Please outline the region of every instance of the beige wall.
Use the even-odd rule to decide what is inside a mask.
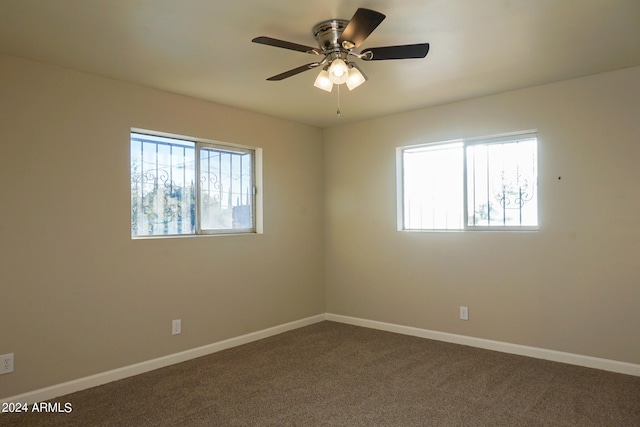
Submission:
[[[325,130],[325,270],[327,311],[332,313],[633,363],[640,363],[640,224],[640,66],[630,69],[552,84],[333,128]],[[396,226],[396,174],[395,151],[396,146],[506,133],[537,128],[539,135],[540,230],[536,232],[398,232]],[[469,306],[470,321],[458,320],[458,306]]]
[[[640,298],[640,228],[635,217],[640,210],[640,141],[640,67],[372,120],[325,130],[47,65],[0,55],[0,354],[15,352],[16,373],[0,376],[0,399],[327,312],[640,364],[640,315],[636,306]],[[525,233],[407,233],[396,231],[396,146],[538,128],[540,151],[540,232]],[[264,235],[131,240],[129,204],[129,131],[131,126],[264,148]],[[170,326],[173,318],[183,319],[183,334],[171,337]],[[470,321],[458,321],[458,305],[470,306]]]
[[[7,56],[0,56],[0,354],[15,352],[15,373],[0,376],[0,398],[6,397],[242,335],[324,312],[323,267],[323,160],[322,133],[319,129],[163,92]],[[131,126],[263,148],[264,162],[264,235],[143,240],[130,239],[129,134]],[[171,336],[171,319],[182,318],[182,335]]]

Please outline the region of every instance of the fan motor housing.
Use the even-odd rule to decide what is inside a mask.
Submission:
[[[328,53],[332,51],[342,51],[344,50],[338,40],[349,23],[349,20],[337,19],[333,19],[331,20],[323,21],[314,26],[313,31],[313,35],[322,51]]]

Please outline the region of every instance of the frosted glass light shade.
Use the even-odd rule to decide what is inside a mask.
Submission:
[[[328,70],[330,80],[336,84],[341,84],[346,82],[348,78],[348,73],[349,69],[347,65],[343,60],[338,58],[333,61],[330,66]]]
[[[357,68],[352,66],[348,72],[348,77],[346,83],[349,90],[352,90],[359,86],[366,81],[366,78]]]
[[[326,70],[321,70],[316,79],[314,83],[314,86],[320,89],[324,90],[328,92],[331,92],[333,87],[333,83],[330,78],[329,72]]]

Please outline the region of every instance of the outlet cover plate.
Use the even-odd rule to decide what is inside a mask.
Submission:
[[[8,354],[0,355],[0,374],[5,374],[10,373],[14,371],[14,353],[10,353]]]
[[[172,321],[172,335],[180,334],[181,332],[181,319],[176,319]]]

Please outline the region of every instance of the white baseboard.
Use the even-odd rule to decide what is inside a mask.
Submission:
[[[636,376],[640,376],[640,365],[526,346],[412,327],[328,313],[325,313],[211,344],[105,372],[6,398],[0,399],[0,404],[7,402],[18,402],[30,404],[43,401],[140,374],[214,353],[326,320],[402,334],[519,355]]]
[[[575,365],[635,376],[640,376],[640,365],[612,360],[593,357],[515,344],[429,330],[381,322],[334,314],[326,313],[326,320],[332,321],[413,336],[447,342],[502,352]]]
[[[288,323],[207,345],[143,362],[67,382],[11,397],[0,399],[0,404],[7,402],[18,402],[30,404],[47,400],[136,375],[186,361],[248,343],[326,320],[324,313],[315,316]]]

